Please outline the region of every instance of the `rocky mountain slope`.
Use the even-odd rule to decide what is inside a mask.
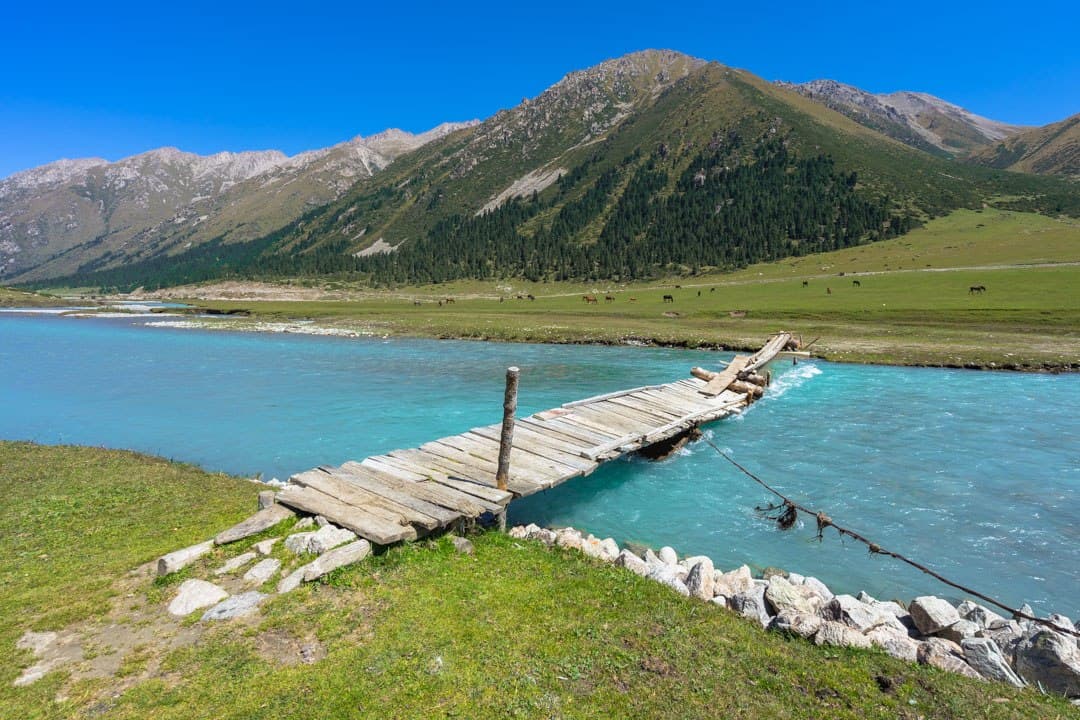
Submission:
[[[62,160],[0,180],[0,278],[27,280],[109,268],[166,253],[182,251],[212,240],[227,242],[249,240],[274,231],[306,211],[334,200],[361,179],[369,178],[398,157],[473,123],[447,123],[420,135],[394,130],[289,157],[278,151],[220,153],[206,157],[164,147],[111,163],[101,159]]]
[[[1080,113],[1059,122],[1013,135],[997,143],[978,150],[967,159],[971,162],[997,168],[1040,174],[1049,174],[1080,179]]]
[[[1010,125],[979,116],[955,105],[928,94],[903,91],[885,94],[872,94],[856,87],[831,80],[817,80],[801,84],[778,82],[780,86],[797,92],[884,134],[925,151],[950,156],[960,156],[991,143],[1028,129],[1023,126]]]

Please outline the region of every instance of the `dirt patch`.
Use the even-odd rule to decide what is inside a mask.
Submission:
[[[261,633],[255,639],[255,647],[260,656],[270,662],[281,665],[313,664],[324,658],[327,653],[325,646],[316,639],[304,639],[298,638],[282,630],[275,629]]]

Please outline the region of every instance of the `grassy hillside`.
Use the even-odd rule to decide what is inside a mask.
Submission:
[[[970,162],[991,167],[1040,174],[1058,175],[1073,178],[1080,178],[1080,113],[1060,122],[1037,128],[1009,137],[999,143],[978,151],[969,158]]]
[[[0,640],[8,650],[0,659],[0,716],[15,718],[180,718],[395,717],[902,718],[1061,718],[1072,712],[1065,701],[896,661],[879,652],[819,647],[769,634],[726,610],[685,599],[657,584],[574,553],[492,534],[475,537],[476,556],[458,555],[446,541],[396,548],[265,604],[261,615],[212,627],[169,620],[162,610],[176,585],[125,572],[164,551],[211,535],[254,507],[253,485],[129,453],[0,442],[0,487],[12,511],[0,516],[0,527],[16,544],[0,563]],[[84,659],[73,674],[60,670],[24,689],[10,682],[31,659],[26,651],[10,652],[15,639],[27,628],[58,629],[79,621]],[[208,569],[247,547],[219,549],[204,564]],[[311,665],[299,662],[302,643],[319,659]],[[141,629],[152,634],[137,644],[122,640]]]
[[[52,307],[69,305],[70,302],[54,296],[46,294],[15,289],[0,286],[0,307],[25,307],[29,306],[40,307]]]

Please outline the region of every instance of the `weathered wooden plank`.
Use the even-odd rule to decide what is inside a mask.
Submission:
[[[590,472],[595,468],[595,464],[583,459],[579,454],[567,452],[552,444],[558,441],[550,440],[541,434],[535,434],[526,427],[516,427],[513,442],[513,448],[527,452],[541,458],[558,463],[580,473]],[[497,431],[488,427],[474,428],[473,433],[490,439],[497,440]]]
[[[512,493],[499,491],[493,488],[484,488],[469,481],[449,477],[443,474],[432,474],[419,482],[403,481],[392,475],[385,475],[376,468],[351,461],[343,464],[343,469],[351,469],[354,464],[366,471],[375,473],[389,483],[394,482],[402,483],[401,489],[425,498],[474,517],[485,511],[498,513],[513,496]],[[480,511],[473,514],[473,507],[479,507]]]
[[[550,428],[538,429],[533,426],[523,424],[519,426],[523,429],[525,435],[530,441],[556,450],[565,455],[571,456],[580,461],[580,451],[594,447],[594,443],[572,439]]]
[[[487,509],[477,502],[475,497],[441,485],[429,480],[416,483],[406,483],[378,473],[357,463],[346,463],[339,468],[332,468],[333,474],[345,477],[350,481],[372,490],[379,487],[379,492],[393,498],[402,504],[414,503],[413,507],[435,517],[446,527],[462,516],[475,517],[483,513]]]
[[[547,424],[561,431],[574,434],[585,439],[592,440],[594,444],[598,444],[607,442],[619,436],[619,432],[608,429],[597,429],[592,426],[578,422],[572,417],[551,419],[544,422]]]
[[[643,433],[651,429],[653,423],[638,420],[624,415],[599,410],[589,406],[583,406],[575,409],[574,417],[579,421],[587,421],[600,427],[607,427],[624,435],[635,433]]]
[[[409,457],[416,462],[445,469],[450,477],[458,477],[488,487],[496,488],[496,468],[490,464],[450,446],[445,445],[440,442],[426,444]],[[520,469],[512,467],[507,483],[508,490],[516,494],[529,494],[543,488]]]
[[[353,531],[358,535],[380,545],[387,545],[404,540],[411,540],[417,538],[417,531],[410,525],[395,525],[380,518],[361,508],[344,503],[337,499],[311,488],[294,485],[289,485],[278,494],[278,502],[302,511],[323,516],[335,524]]]
[[[511,449],[511,475],[517,479],[532,483],[540,489],[548,487],[559,477],[558,473],[538,462],[539,458],[531,457],[519,450]],[[494,441],[469,433],[442,439],[442,443],[469,455],[493,462],[497,461],[499,449],[498,441]]]
[[[678,408],[690,411],[706,409],[711,406],[713,400],[683,388],[671,386],[646,393],[649,397],[655,398],[657,402],[666,403]]]
[[[519,424],[530,429],[535,432],[555,437],[572,446],[578,451],[594,447],[597,441],[595,436],[590,436],[583,432],[575,431],[563,426],[559,426],[550,421],[537,421],[530,418],[518,419]]]
[[[420,450],[400,450],[395,452],[387,459],[404,467],[433,468],[425,470],[432,479],[494,503],[505,504],[513,497],[513,493],[497,489],[494,485],[494,475],[489,477],[474,470],[468,475],[453,469],[461,465],[451,465],[442,459]]]
[[[648,408],[641,403],[630,403],[621,398],[608,401],[597,408],[633,417],[652,424],[665,423],[683,415],[682,413],[668,412]]]
[[[658,400],[651,396],[640,393],[611,401],[616,403],[625,404],[633,408],[637,408],[645,410],[654,415],[677,417],[688,414],[689,410],[672,402],[662,401]]]
[[[382,488],[377,492],[373,492],[327,470],[320,469],[296,474],[290,478],[290,482],[313,488],[347,503],[370,511],[374,514],[382,516],[381,510],[401,520],[398,524],[408,523],[427,531],[433,530],[443,525],[436,517],[415,509],[408,504],[398,503],[383,492],[393,492],[387,488]]]
[[[559,482],[569,477],[581,475],[577,468],[549,458],[535,454],[525,448],[520,447],[515,443],[511,450],[511,467],[515,463],[536,479],[544,478],[543,483],[549,488],[552,481]],[[485,448],[494,448],[497,454],[499,446],[499,441],[477,433],[475,429],[458,438],[475,444],[478,452]]]
[[[718,395],[724,391],[734,381],[738,378],[739,374],[747,365],[751,357],[740,355],[736,355],[726,368],[709,379],[707,383],[699,392],[706,395],[713,396]]]
[[[616,391],[566,403],[561,406],[563,408],[573,408],[579,406],[613,398],[637,392],[641,390],[652,388],[657,386],[642,386],[640,387]]]

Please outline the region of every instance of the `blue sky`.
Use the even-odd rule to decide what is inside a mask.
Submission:
[[[62,157],[100,156],[111,160],[167,144],[195,152],[276,148],[292,154],[394,126],[418,132],[446,120],[483,118],[535,95],[567,73],[640,48],[668,48],[749,70],[767,79],[806,80],[831,77],[878,93],[900,89],[926,91],[992,118],[1021,124],[1044,124],[1080,112],[1080,11],[1067,2],[972,3],[963,8],[947,2],[863,3],[764,2],[474,3],[212,3],[7,3],[0,26],[0,177]]]

